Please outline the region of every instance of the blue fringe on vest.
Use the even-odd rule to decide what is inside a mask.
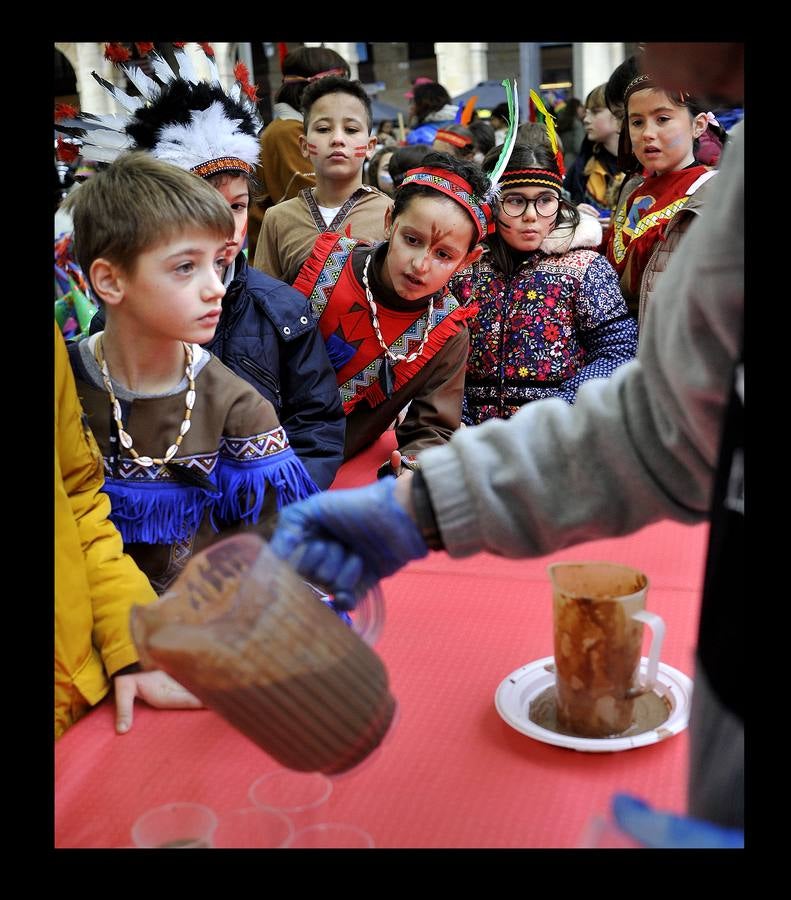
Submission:
[[[243,521],[249,523],[257,523],[263,506],[267,484],[275,489],[277,509],[318,492],[318,487],[290,447],[264,459],[240,461],[221,456],[217,471],[217,477],[221,495],[213,502],[211,510],[211,525],[218,531],[217,518],[225,522]]]
[[[110,518],[118,529],[125,543],[171,544],[196,533],[207,511],[214,531],[220,530],[216,518],[225,523],[243,522],[257,524],[264,502],[267,485],[275,489],[277,508],[316,493],[319,489],[292,450],[288,448],[264,459],[237,461],[221,455],[214,476],[217,486],[216,491],[165,480],[123,480],[106,478],[104,489],[110,498],[112,507]]]
[[[124,543],[135,542],[154,544],[168,544],[186,538],[197,530],[207,510],[215,501],[216,493],[196,486],[187,486],[169,479],[156,481],[126,480],[106,478],[104,488],[110,499],[112,508],[110,517],[120,532]]]

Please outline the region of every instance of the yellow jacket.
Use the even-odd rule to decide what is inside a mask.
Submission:
[[[83,416],[63,337],[54,323],[55,343],[55,732],[56,739],[91,706],[99,702],[110,690],[110,675],[139,660],[129,629],[129,615],[132,604],[150,602],[157,596],[145,576],[123,549],[121,536],[109,518],[110,500],[101,490],[104,481],[101,454]]]

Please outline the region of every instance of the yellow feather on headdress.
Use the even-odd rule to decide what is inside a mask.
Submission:
[[[535,90],[530,89],[529,95],[537,111],[543,118],[552,150],[556,158],[561,176],[565,174],[565,168],[562,155],[559,150],[558,141],[555,129],[555,120],[553,115],[547,110],[543,101],[539,95]]]

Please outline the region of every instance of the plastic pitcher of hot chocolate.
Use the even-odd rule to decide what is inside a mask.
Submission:
[[[336,774],[355,767],[383,741],[397,706],[389,691],[387,673],[379,656],[325,604],[317,599],[314,591],[254,533],[242,533],[218,542],[192,557],[174,585],[151,605],[132,608],[132,633],[145,667],[163,669],[287,768]]]
[[[634,699],[655,686],[661,648],[665,631],[664,620],[645,609],[648,580],[643,573],[629,567],[605,562],[554,563],[548,567],[553,589],[554,655],[555,660],[557,720],[559,727],[570,734],[598,738],[614,736],[627,730],[632,724]],[[644,623],[652,629],[652,640],[644,681],[638,681]]]

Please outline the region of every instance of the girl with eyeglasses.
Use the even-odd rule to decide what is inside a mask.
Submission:
[[[602,227],[593,217],[583,216],[561,198],[562,178],[550,147],[515,144],[499,183],[500,193],[495,232],[487,238],[481,260],[455,277],[450,286],[461,302],[478,304],[478,313],[469,322],[471,344],[466,373],[463,415],[465,424],[476,424],[491,418],[509,418],[527,402],[548,397],[559,397],[572,404],[581,384],[591,378],[607,376],[635,355],[637,342],[636,322],[629,316],[612,266],[595,249],[601,241]],[[490,173],[501,150],[497,147],[484,158],[483,170]]]

